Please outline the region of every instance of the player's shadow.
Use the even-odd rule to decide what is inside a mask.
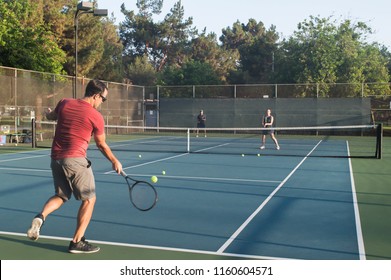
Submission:
[[[59,245],[42,242],[36,242],[29,240],[23,240],[19,237],[5,236],[1,236],[0,234],[0,240],[17,243],[19,243],[23,245],[32,247],[37,248],[41,249],[39,250],[46,249],[51,251],[55,251],[65,253],[67,247],[64,245]]]

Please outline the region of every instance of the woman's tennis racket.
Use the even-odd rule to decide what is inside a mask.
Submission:
[[[121,174],[125,179],[128,185],[130,199],[132,203],[138,210],[143,211],[147,211],[151,209],[155,206],[158,199],[157,192],[153,185],[145,181],[136,180],[130,177],[122,170]]]

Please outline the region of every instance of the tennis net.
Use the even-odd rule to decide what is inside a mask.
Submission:
[[[197,128],[165,127],[124,126],[106,125],[106,131],[107,139],[113,151],[161,152],[166,153],[194,153],[205,154],[262,155],[285,156],[336,157],[381,158],[382,125],[373,125],[331,126],[299,127],[255,128],[211,128],[201,129],[197,135]],[[35,137],[33,143],[34,147],[50,147],[54,134],[56,125],[54,122],[36,121],[32,130]],[[270,136],[272,129],[278,141],[280,148],[278,151]],[[265,134],[266,140],[265,149],[259,149],[262,144],[261,138]],[[90,149],[94,149],[93,144]]]

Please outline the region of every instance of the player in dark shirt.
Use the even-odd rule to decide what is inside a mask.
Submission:
[[[202,109],[197,117],[197,124],[196,137],[198,137],[200,127],[201,128],[205,129],[204,130],[204,136],[207,137],[206,134],[206,128],[205,130],[206,124],[206,116],[203,111]]]

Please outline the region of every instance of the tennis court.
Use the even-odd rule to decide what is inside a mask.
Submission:
[[[99,244],[102,249],[99,254],[88,255],[87,259],[272,259],[351,260],[367,259],[366,245],[372,242],[364,240],[365,226],[368,216],[362,217],[357,198],[363,198],[364,192],[357,193],[349,142],[331,138],[294,140],[290,137],[279,137],[281,150],[277,151],[268,138],[266,151],[259,150],[260,137],[245,137],[245,145],[231,148],[241,141],[212,136],[195,138],[193,134],[184,137],[192,142],[192,151],[169,149],[158,151],[151,147],[166,147],[168,137],[172,146],[188,146],[187,142],[175,136],[154,137],[140,136],[131,139],[112,142],[111,146],[123,165],[126,172],[137,179],[148,180],[153,175],[157,175],[159,179],[155,185],[159,194],[159,200],[156,207],[147,212],[137,211],[130,203],[126,184],[122,176],[114,174],[108,161],[92,145],[87,155],[92,162],[97,184],[97,202],[94,215],[86,234],[87,239]],[[0,191],[0,215],[3,222],[0,226],[0,242],[6,250],[2,250],[2,259],[82,259],[87,257],[67,254],[67,246],[74,230],[79,203],[73,199],[49,217],[42,229],[40,239],[36,242],[29,241],[24,235],[33,217],[52,193],[52,180],[49,165],[49,149],[27,149],[23,152],[0,154],[0,172],[2,180]],[[371,252],[371,258],[389,259],[391,255],[389,251],[381,254]],[[385,161],[364,157],[355,160],[364,164]],[[390,208],[389,202],[384,201],[382,206]],[[172,145],[172,140],[181,142]]]

